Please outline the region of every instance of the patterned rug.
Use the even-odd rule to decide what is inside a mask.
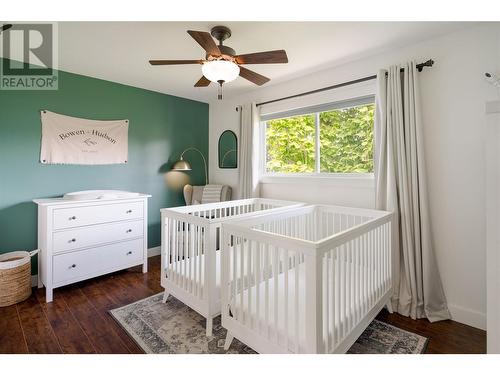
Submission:
[[[194,354],[198,353],[221,354],[255,354],[252,349],[239,341],[234,339],[228,351],[223,350],[226,331],[221,325],[220,316],[214,319],[213,326],[213,337],[207,338],[205,334],[205,318],[170,295],[166,304],[162,303],[163,292],[125,306],[109,311],[113,317],[146,353],[159,354],[165,353],[176,354]],[[419,335],[409,332],[379,321],[374,320],[353,345],[347,353],[358,354],[418,354],[424,352],[428,339]]]

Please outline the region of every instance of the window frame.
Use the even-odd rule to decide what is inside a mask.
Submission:
[[[345,100],[336,101],[315,106],[301,108],[289,111],[277,112],[260,119],[259,130],[260,147],[259,158],[259,169],[260,181],[264,183],[278,182],[297,182],[298,180],[307,181],[313,179],[318,181],[333,180],[354,182],[355,185],[368,183],[372,183],[374,179],[374,172],[362,173],[357,173],[321,172],[320,157],[320,113],[339,109],[352,107],[369,104],[375,104],[375,94],[361,96],[355,97]],[[266,127],[267,121],[277,119],[298,116],[303,115],[315,115],[315,172],[307,173],[300,173],[268,172],[266,169],[267,146],[266,141]],[[375,152],[375,143],[373,146]]]

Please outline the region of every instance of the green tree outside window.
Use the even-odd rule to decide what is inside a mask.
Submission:
[[[373,173],[373,138],[374,104],[357,106],[319,113],[319,140],[320,168],[319,173]],[[273,173],[311,173],[316,172],[315,164],[316,131],[315,114],[311,114],[266,121],[266,171]]]

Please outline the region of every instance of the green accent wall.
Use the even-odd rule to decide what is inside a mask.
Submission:
[[[59,89],[54,91],[0,91],[0,253],[17,250],[31,250],[37,248],[37,208],[31,199],[62,196],[66,192],[95,189],[116,189],[152,194],[149,200],[148,235],[149,248],[160,245],[160,208],[184,205],[181,188],[172,188],[166,183],[165,174],[184,149],[190,146],[198,147],[208,159],[208,104],[80,75],[59,71]],[[39,161],[41,130],[40,111],[44,109],[70,116],[98,120],[129,119],[129,155],[127,164],[95,166],[63,165],[42,165]],[[191,184],[204,184],[205,177],[201,157],[195,153],[187,154],[185,158],[191,162],[193,171],[188,173]],[[36,273],[36,261],[32,268],[32,273]]]

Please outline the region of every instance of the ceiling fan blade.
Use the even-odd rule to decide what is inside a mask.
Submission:
[[[210,33],[206,32],[198,31],[188,30],[189,35],[196,40],[205,51],[209,54],[213,56],[220,56],[221,53]]]
[[[194,86],[195,87],[206,87],[210,85],[211,81],[209,80],[204,76],[202,76],[196,83]]]
[[[149,60],[150,64],[153,65],[174,65],[193,64],[202,64],[204,60]]]
[[[254,53],[235,56],[236,62],[239,64],[263,64],[284,63],[288,63],[288,58],[285,50],[273,50],[275,51],[270,51]]]
[[[255,72],[240,66],[240,71],[239,75],[255,84],[260,86],[264,84],[269,81],[270,81],[270,79],[266,77]]]

